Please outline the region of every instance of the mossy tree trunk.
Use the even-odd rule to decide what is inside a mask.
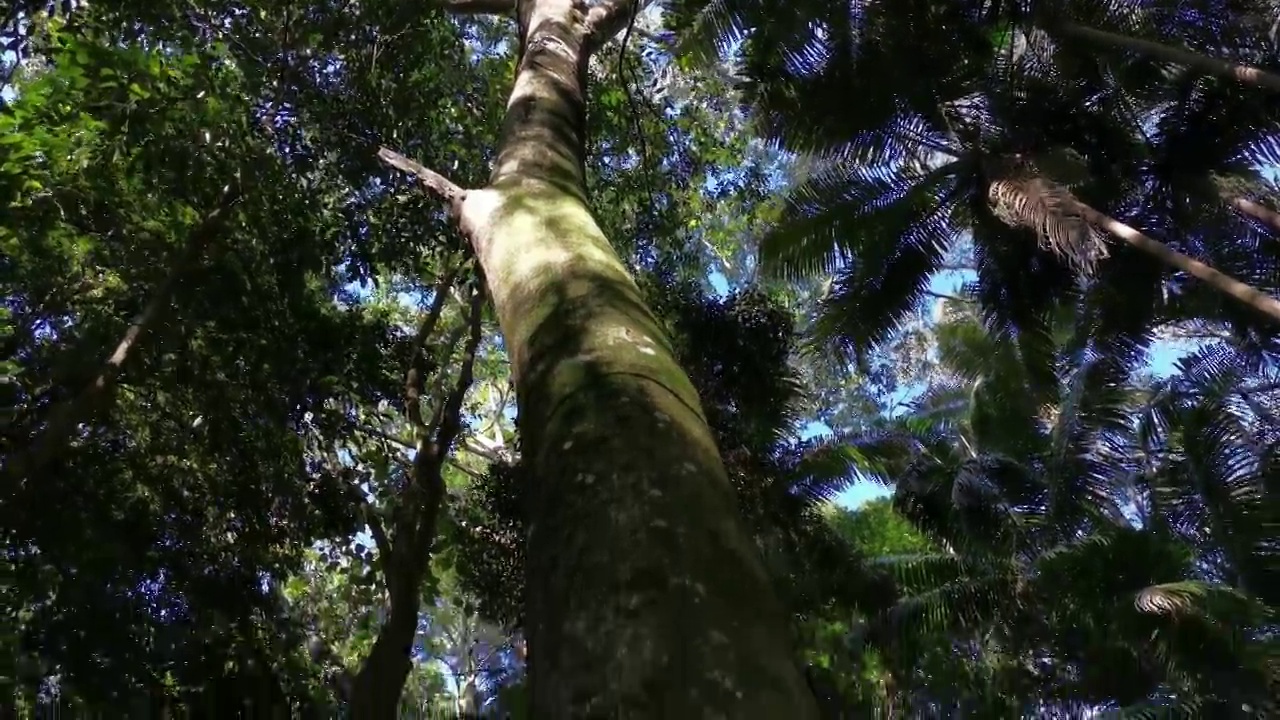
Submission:
[[[516,384],[523,451],[534,476],[527,542],[527,626],[531,715],[538,718],[656,718],[660,717],[811,718],[816,707],[792,654],[786,616],[736,508],[735,499],[696,393],[630,275],[588,210],[584,178],[585,84],[588,55],[625,25],[632,6],[613,0],[589,7],[571,0],[523,0],[518,4],[521,55],[490,185],[466,192],[440,176],[384,150],[384,160],[416,173],[428,188],[447,200],[480,259],[501,327]]]

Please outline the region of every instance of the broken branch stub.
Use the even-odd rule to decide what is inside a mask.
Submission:
[[[424,187],[432,194],[446,202],[451,218],[455,220],[460,216],[462,204],[467,195],[467,191],[443,176],[395,151],[383,147],[378,150],[378,157],[389,166],[415,176]]]

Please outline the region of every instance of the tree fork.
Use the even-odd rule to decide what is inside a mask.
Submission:
[[[386,163],[413,173],[434,194],[446,201],[480,260],[504,337],[517,389],[520,431],[533,476],[527,542],[530,705],[532,717],[660,717],[813,718],[817,709],[792,653],[785,614],[736,508],[733,492],[695,391],[639,290],[588,210],[584,178],[586,66],[590,53],[625,25],[635,5],[619,0],[589,6],[572,0],[522,0],[519,7],[522,50],[490,182],[484,189],[463,191],[437,174],[401,163],[390,150],[380,153]]]

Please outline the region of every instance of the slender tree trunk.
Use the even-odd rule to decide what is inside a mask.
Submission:
[[[1127,50],[1155,59],[1185,66],[1203,74],[1234,80],[1243,84],[1280,90],[1280,76],[1251,66],[1229,62],[1159,43],[1100,30],[1072,23],[1062,23],[1055,27],[1061,33],[1096,45]]]
[[[612,33],[592,19],[608,2],[589,9],[571,0],[523,0],[519,3],[522,52],[490,186],[467,194],[424,179],[438,193],[459,202],[460,223],[478,253],[498,315],[517,388],[524,455],[536,478],[529,509],[527,622],[531,715],[538,718],[657,718],[662,717],[815,718],[815,703],[793,658],[786,617],[736,509],[733,493],[696,393],[636,285],[588,210],[584,181],[585,83],[589,52]]]
[[[403,688],[412,667],[411,652],[417,632],[422,574],[409,573],[399,578],[391,595],[389,616],[380,629],[375,643],[354,680],[350,699],[351,717],[355,720],[394,720],[397,716]]]
[[[104,361],[92,380],[73,396],[55,404],[47,411],[42,428],[26,450],[11,458],[5,469],[7,474],[18,479],[29,478],[37,474],[58,454],[75,431],[76,427],[93,413],[115,383],[123,367],[144,335],[152,329],[170,305],[173,295],[183,276],[198,260],[215,237],[222,232],[230,211],[239,198],[239,192],[228,187],[224,193],[219,205],[193,230],[171,264],[168,275],[155,289],[144,307],[135,317],[111,353]]]
[[[390,612],[352,684],[350,703],[354,720],[395,720],[411,665],[412,648],[417,632],[423,580],[427,576],[446,490],[441,468],[462,427],[462,402],[473,381],[474,362],[482,334],[483,295],[476,289],[470,302],[469,331],[459,373],[450,392],[429,423],[424,417],[421,401],[425,380],[423,345],[436,326],[455,276],[452,270],[446,273],[437,287],[433,303],[417,335],[405,385],[407,416],[417,435],[410,485],[401,498],[393,537],[388,538],[380,522],[370,515],[370,530],[377,546],[390,602]]]
[[[1240,212],[1254,218],[1275,231],[1280,232],[1280,214],[1261,204],[1243,197],[1233,196],[1227,196],[1223,198],[1233,207]]]
[[[1191,275],[1275,321],[1280,323],[1280,300],[1235,279],[1206,264],[1181,253],[1125,224],[1118,221],[1082,203],[1076,202],[1077,208],[1087,221],[1174,268]]]

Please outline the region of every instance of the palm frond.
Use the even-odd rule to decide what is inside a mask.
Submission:
[[[1011,226],[1028,228],[1035,233],[1042,247],[1054,253],[1083,276],[1091,275],[1099,261],[1107,257],[1107,249],[1103,238],[1077,210],[1078,202],[1068,189],[1045,177],[1019,173],[1003,175],[992,180],[988,187],[988,197],[992,205],[993,214]]]
[[[1265,615],[1265,608],[1256,599],[1236,588],[1218,583],[1189,580],[1153,585],[1139,591],[1134,599],[1135,606],[1140,612],[1173,617],[1185,617],[1194,616],[1221,621],[1237,622],[1260,621]]]
[[[956,236],[950,217],[950,202],[954,195],[954,188],[940,193],[933,198],[934,205],[921,212],[908,213],[904,207],[895,208],[895,213],[902,212],[893,224],[865,228],[856,256],[850,252],[850,262],[838,272],[829,293],[820,303],[820,314],[815,326],[817,337],[828,340],[852,357],[863,357],[865,353],[887,341],[917,307],[933,275],[939,268]]]
[[[761,267],[768,273],[791,279],[803,278],[820,272],[833,272],[853,260],[861,260],[864,248],[890,245],[915,230],[932,230],[936,235],[945,236],[949,229],[938,224],[945,222],[945,213],[932,223],[923,223],[920,216],[935,213],[943,206],[941,199],[961,167],[955,162],[927,172],[892,173],[886,169],[868,168],[853,162],[840,160],[827,163],[811,177],[790,192],[780,219],[760,240]]]
[[[1126,520],[1120,508],[1124,490],[1115,484],[1116,478],[1124,478],[1134,470],[1130,465],[1132,459],[1124,448],[1124,443],[1132,431],[1129,423],[1131,396],[1128,391],[1127,370],[1107,357],[1095,357],[1069,378],[1051,437],[1051,459],[1049,466],[1053,474],[1051,512],[1057,523],[1071,525],[1094,517],[1108,523],[1124,524]]]

